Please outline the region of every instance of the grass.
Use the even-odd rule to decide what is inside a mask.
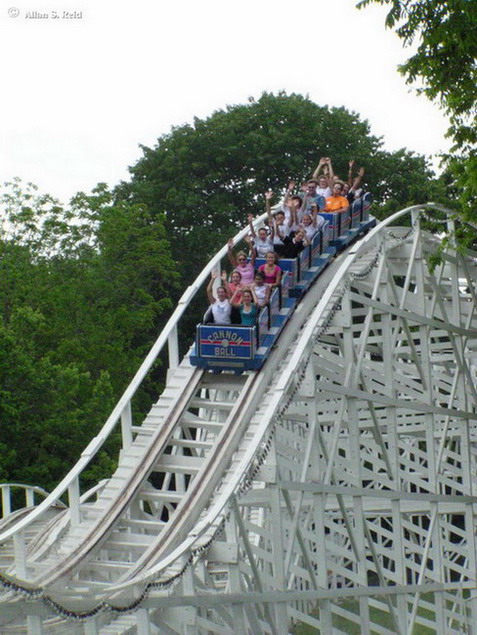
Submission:
[[[390,613],[373,606],[369,606],[369,612],[371,627],[370,629],[371,633],[377,633],[372,627],[373,624],[385,627],[390,631],[394,632],[395,627],[393,618]],[[332,621],[333,627],[348,635],[361,635],[361,625],[344,616],[333,613]],[[293,635],[330,635],[316,628],[300,622],[292,630]],[[359,616],[359,604],[358,600],[351,599],[340,603],[341,609]],[[437,631],[424,625],[416,624],[411,635],[435,635]],[[434,616],[433,611],[421,605],[418,609],[418,615],[431,621]],[[421,598],[428,602],[433,603],[433,594],[427,594]],[[316,611],[315,615],[319,616],[319,611]]]

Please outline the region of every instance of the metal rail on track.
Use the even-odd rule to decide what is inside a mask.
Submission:
[[[122,431],[123,447],[129,445],[131,438],[130,404],[134,396],[161,352],[167,344],[169,349],[169,370],[177,369],[179,363],[178,354],[177,331],[178,324],[193,298],[210,275],[211,271],[215,270],[227,253],[227,246],[224,246],[207,264],[192,285],[189,286],[179,300],[176,308],[129,385],[121,397],[99,433],[94,437],[82,453],[78,461],[52,492],[21,521],[15,526],[4,532],[0,533],[0,544],[10,539],[13,535],[26,529],[29,525],[37,520],[50,506],[55,505],[60,498],[67,492],[72,515],[77,515],[74,506],[79,504],[79,477],[116,428],[119,421],[123,424]],[[250,228],[246,227],[237,233],[233,240],[236,244],[248,234]],[[258,227],[266,218],[266,213],[254,220],[254,226]]]
[[[280,368],[280,376],[271,391],[266,408],[260,415],[261,420],[254,437],[234,474],[218,497],[216,497],[207,513],[193,529],[188,537],[173,551],[148,568],[142,567],[143,572],[133,576],[120,585],[111,585],[111,593],[155,579],[175,561],[185,555],[195,546],[206,543],[210,538],[210,530],[218,526],[218,518],[238,488],[240,483],[250,466],[273,420],[280,408],[281,403],[297,373],[311,341],[313,332],[326,317],[326,311],[330,305],[330,301],[349,274],[353,266],[361,255],[377,243],[377,239],[382,231],[401,217],[427,209],[426,205],[408,207],[388,218],[343,252],[336,263],[322,274],[321,283],[323,288],[319,302],[315,306],[312,292],[305,299],[297,316],[292,317],[292,321],[298,322],[303,329],[298,340],[293,342],[293,354],[286,360],[286,365]],[[296,332],[290,324],[281,337],[280,347],[291,343],[290,331]],[[276,356],[268,360],[260,374],[265,375],[277,364]],[[257,388],[264,390],[263,385],[257,384]],[[186,522],[185,518],[178,522]]]
[[[111,585],[100,598],[112,598],[162,576],[172,564],[206,543],[217,529],[225,509],[240,487],[276,416],[309,350],[315,332],[327,320],[332,302],[364,253],[380,247],[380,238],[388,227],[404,216],[411,214],[415,219],[422,210],[428,209],[427,204],[408,208],[391,216],[346,250],[320,277],[316,293],[312,289],[300,305],[281,336],[278,349],[274,350],[261,372],[252,374],[235,407],[235,421],[224,433],[223,440],[208,457],[205,468],[189,491],[183,514],[155,545],[116,583]],[[192,298],[227,252],[224,246],[186,291],[166,326],[100,432],[87,447],[76,465],[48,497],[26,516],[0,534],[0,545],[18,535],[43,515],[65,492],[69,492],[71,520],[79,519],[79,495],[75,495],[81,473],[112,432],[120,419],[126,420],[131,400],[165,344],[169,343],[170,367],[173,371],[178,368],[177,325]],[[130,501],[164,451],[187,404],[201,379],[203,372],[196,370],[177,399],[177,407],[151,437],[148,448],[103,514],[65,559],[41,578],[42,585],[48,586],[73,570],[101,543],[127,508]],[[253,418],[265,393],[267,398],[262,404],[252,435],[241,446],[243,452],[229,471],[232,457],[239,447],[244,430]],[[126,454],[132,442],[131,422],[126,421],[123,427],[123,443]],[[247,227],[236,235],[235,243],[247,233]],[[258,226],[264,215],[255,221]],[[434,207],[447,212],[438,205]]]

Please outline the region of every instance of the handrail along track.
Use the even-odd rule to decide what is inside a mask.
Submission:
[[[302,329],[297,343],[286,357],[277,350],[259,373],[252,373],[236,391],[241,396],[226,420],[228,424],[216,438],[204,463],[205,467],[186,489],[186,495],[174,510],[182,511],[175,525],[170,524],[159,540],[144,551],[141,558],[111,584],[104,585],[88,599],[90,605],[98,600],[126,598],[125,592],[139,584],[144,585],[161,578],[169,568],[209,542],[223,520],[223,513],[231,498],[239,489],[259,449],[270,432],[274,419],[283,409],[284,400],[310,351],[313,333],[325,326],[331,309],[353,267],[365,252],[380,249],[380,235],[386,228],[404,215],[411,214],[415,222],[427,205],[409,207],[387,219],[347,250],[333,267],[333,279],[323,278],[320,300],[316,306],[304,306],[292,319]],[[132,398],[165,344],[169,344],[170,371],[171,382],[182,367],[178,362],[177,325],[189,303],[213,269],[217,267],[226,252],[225,246],[216,255],[184,294],[166,326],[100,432],[87,447],[76,465],[48,497],[25,517],[0,534],[0,544],[20,535],[37,521],[67,491],[69,496],[71,527],[82,527],[78,480],[81,473],[111,433],[121,418],[122,422],[124,455],[134,444],[130,408]],[[175,402],[177,409],[173,409],[150,437],[141,459],[130,471],[129,478],[122,483],[120,495],[104,508],[104,514],[91,523],[91,529],[60,563],[38,578],[43,587],[54,585],[82,562],[84,558],[104,542],[157,462],[170,444],[182,415],[199,389],[207,392],[208,388],[201,388],[204,371],[188,369],[183,391]],[[259,405],[259,401],[267,389],[268,394],[257,423],[221,490],[223,471],[218,468],[230,463],[239,446],[239,442]],[[280,361],[280,354],[282,359],[279,375],[273,377],[275,365]],[[239,241],[249,230],[244,229],[234,238]],[[284,333],[283,337],[291,345],[290,336]],[[264,214],[256,223],[264,219]]]

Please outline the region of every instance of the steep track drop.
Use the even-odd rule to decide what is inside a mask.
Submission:
[[[439,633],[459,632],[472,616],[471,588],[475,583],[473,539],[475,409],[474,360],[476,345],[475,260],[449,252],[437,272],[429,271],[425,260],[437,243],[419,230],[418,209],[413,209],[414,230],[389,229],[390,219],[334,261],[305,296],[260,373],[211,375],[190,367],[186,358],[171,370],[167,388],[140,428],[128,425],[128,398],[121,403],[124,445],[116,472],[96,493],[50,519],[44,517],[59,494],[1,533],[4,580],[11,583],[0,604],[0,632],[44,632],[287,633],[290,620],[302,620],[326,632],[347,632],[345,624],[360,624],[374,632],[402,632],[425,617]],[[75,500],[75,480],[71,478],[63,487]],[[21,601],[21,587],[31,602]]]

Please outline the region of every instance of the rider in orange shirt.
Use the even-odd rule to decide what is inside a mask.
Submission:
[[[338,182],[334,184],[332,196],[326,198],[326,205],[324,211],[327,212],[338,212],[342,213],[348,211],[349,207],[349,202],[347,198],[342,195],[343,187],[342,183]]]

